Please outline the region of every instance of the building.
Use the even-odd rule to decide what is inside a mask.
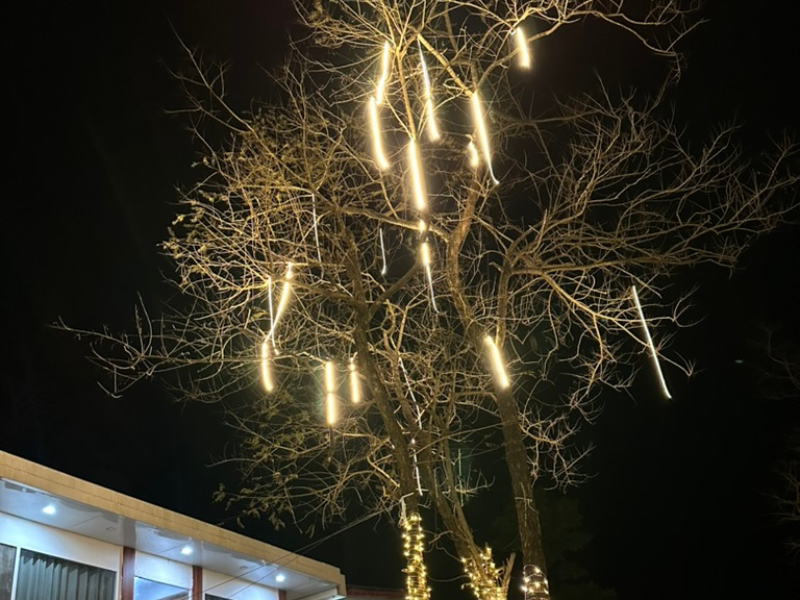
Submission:
[[[0,600],[340,600],[346,596],[345,579],[339,569],[124,495],[0,451]]]

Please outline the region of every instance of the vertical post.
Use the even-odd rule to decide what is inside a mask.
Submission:
[[[120,600],[133,600],[134,596],[135,559],[136,550],[126,546],[123,549],[121,576],[121,589]]]
[[[193,565],[192,570],[192,587],[191,596],[192,600],[203,600],[203,566]]]

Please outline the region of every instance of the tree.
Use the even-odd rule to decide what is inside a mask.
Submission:
[[[224,125],[230,134],[222,147],[207,142],[201,181],[182,195],[183,207],[163,248],[177,266],[177,285],[185,301],[154,319],[141,307],[133,334],[96,333],[95,357],[114,375],[114,394],[155,373],[172,373],[184,399],[247,403],[234,417],[248,438],[241,458],[249,483],[237,496],[252,513],[268,515],[275,525],[329,523],[350,508],[401,515],[407,542],[408,599],[427,598],[420,509],[435,510],[466,569],[467,579],[479,600],[505,597],[511,570],[477,542],[461,503],[482,488],[459,475],[457,447],[498,457],[508,471],[529,598],[548,597],[540,524],[532,489],[542,478],[562,487],[581,479],[578,464],[585,451],[574,442],[579,425],[598,414],[597,394],[605,386],[626,389],[646,351],[668,395],[659,360],[667,337],[653,326],[682,323],[683,297],[666,295],[671,276],[679,269],[707,263],[731,268],[753,238],[774,228],[792,206],[780,197],[798,178],[784,169],[795,148],[785,141],[759,165],[748,165],[734,143],[735,127],[722,127],[699,149],[688,148],[670,118],[661,92],[649,100],[598,85],[598,93],[536,110],[527,107],[525,74],[541,41],[576,21],[596,18],[628,33],[677,69],[676,42],[692,28],[692,10],[673,0],[644,3],[549,0],[414,0],[334,0],[296,8],[310,33],[275,78],[276,100],[243,115],[228,107],[220,73],[208,72],[192,57],[194,70],[180,78],[194,98],[190,115]]]

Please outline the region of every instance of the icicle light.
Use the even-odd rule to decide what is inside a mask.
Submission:
[[[667,399],[671,399],[672,397],[667,386],[659,361],[657,352],[650,334],[636,288],[636,286],[632,286],[632,293],[642,327],[645,333],[646,340],[657,375],[662,391]]]
[[[479,95],[477,90],[472,93],[472,104],[473,118],[475,122],[475,126],[483,155],[488,167],[491,179],[495,185],[500,184],[493,172],[488,135]]]
[[[485,344],[489,350],[496,379],[499,386],[504,389],[509,387],[510,383],[506,373],[501,354],[494,339],[490,335],[486,335],[484,339]]]
[[[388,270],[384,239],[382,228],[379,228],[379,236],[381,252],[382,262],[381,275],[386,275]]]
[[[432,278],[431,261],[430,249],[427,241],[423,241],[421,244],[421,251],[422,263],[425,268],[428,281],[431,301],[434,310],[437,314],[439,312],[436,303]]]
[[[421,519],[419,513],[412,513],[402,520],[404,552],[406,567],[404,571],[406,575],[406,593],[405,600],[428,600],[430,596],[430,590],[427,586],[427,571],[423,560],[424,536],[421,526]]]
[[[386,84],[388,80],[391,56],[391,46],[388,41],[384,43],[381,64],[381,74],[376,89],[375,100],[377,104],[382,104],[384,100]]]
[[[436,141],[440,138],[440,134],[436,122],[435,112],[429,75],[421,44],[418,39],[418,46],[423,77],[424,85],[424,95],[427,117],[427,131],[429,136],[432,141]]]
[[[355,362],[354,357],[351,357],[349,365],[349,373],[351,393],[351,402],[358,405],[361,401],[361,388],[360,379]]]
[[[267,338],[272,340],[273,346],[277,354],[274,343],[275,337],[275,331],[281,317],[285,311],[288,304],[291,292],[291,280],[293,277],[293,265],[290,261],[287,266],[287,270],[284,279],[284,283],[276,312],[272,320],[272,305],[271,280],[269,280],[270,288],[270,298],[269,303],[272,322]]]
[[[525,69],[529,69],[531,65],[531,60],[526,36],[521,26],[518,26],[512,33],[516,40],[518,55],[519,66]]]
[[[369,110],[373,141],[373,149],[376,166],[381,170],[387,170],[390,165],[385,155],[382,143],[380,125],[376,99],[372,96],[369,101]]]
[[[477,168],[480,164],[480,160],[478,151],[473,141],[470,141],[467,146],[467,150],[469,158],[470,164],[473,168]]]
[[[274,382],[272,377],[271,364],[270,340],[269,337],[265,337],[261,346],[261,367],[262,381],[265,389],[268,393],[274,391]]]
[[[318,219],[316,209],[316,203],[315,196],[316,195],[312,194],[312,205],[313,227],[315,239],[316,248],[318,257],[318,262],[321,264],[322,263],[320,246],[319,242],[318,225]]]
[[[410,164],[414,195],[417,211],[424,213],[427,209],[427,204],[426,193],[423,178],[418,147],[414,139],[410,139],[408,146],[408,159]]]
[[[326,419],[328,426],[334,426],[338,418],[336,407],[336,383],[335,366],[333,362],[329,360],[325,362],[325,378],[326,400]]]

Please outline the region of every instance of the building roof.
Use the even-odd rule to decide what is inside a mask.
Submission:
[[[0,451],[0,512],[117,545],[128,547],[189,565],[199,566],[228,576],[255,582],[285,591],[287,600],[335,600],[346,595],[345,579],[338,568],[279,548],[122,494],[4,452]],[[280,573],[283,577],[280,582],[275,579]]]

